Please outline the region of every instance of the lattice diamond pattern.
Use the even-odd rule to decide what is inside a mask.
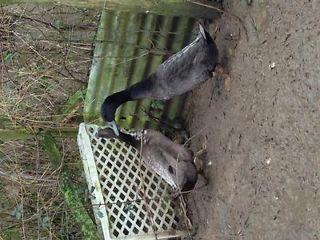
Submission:
[[[143,234],[156,232],[159,233],[168,230],[176,229],[179,224],[180,219],[175,214],[176,203],[171,200],[168,196],[168,191],[170,187],[160,176],[155,173],[139,160],[138,154],[138,150],[116,139],[98,139],[94,137],[98,129],[93,125],[87,125],[87,132],[89,135],[102,190],[108,214],[110,231],[113,239],[135,234]]]

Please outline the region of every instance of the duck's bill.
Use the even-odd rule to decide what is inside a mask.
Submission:
[[[119,130],[117,125],[115,121],[110,121],[112,122],[107,122],[107,127],[111,128],[114,132],[116,136],[119,136]]]

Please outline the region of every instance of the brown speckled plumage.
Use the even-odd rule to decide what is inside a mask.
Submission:
[[[154,130],[149,129],[128,134],[121,132],[117,138],[126,142],[139,150],[141,145],[142,145],[141,153],[143,162],[160,175],[176,190],[181,190],[185,191],[193,189],[194,186],[197,180],[197,171],[190,153],[182,146],[173,142],[161,133]],[[110,138],[116,138],[116,136],[112,129],[106,128],[98,131],[97,137]]]

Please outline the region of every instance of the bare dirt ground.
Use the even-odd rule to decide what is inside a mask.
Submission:
[[[208,186],[189,195],[193,223],[198,228],[195,239],[295,239],[299,240],[320,239],[320,120],[320,4],[319,0],[281,1],[253,1],[251,6],[230,0],[224,3],[225,10],[242,18],[248,31],[248,41],[238,21],[226,14],[218,22],[219,30],[215,33],[223,64],[227,66],[232,80],[229,92],[223,89],[220,94],[214,93],[212,101],[210,105],[213,82],[209,80],[190,95],[186,112],[186,116],[191,133],[194,137],[192,147],[194,151],[200,149],[206,135],[207,139],[207,163],[204,173],[211,179]],[[211,25],[211,34],[216,28],[216,23]],[[240,29],[241,37],[236,39]]]

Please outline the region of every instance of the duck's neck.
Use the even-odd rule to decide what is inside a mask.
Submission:
[[[102,106],[101,110],[103,119],[108,122],[113,121],[115,117],[115,113],[118,107],[122,104],[126,102],[145,98],[150,97],[152,86],[153,88],[153,84],[151,80],[151,79],[155,77],[153,73],[149,77],[144,80],[139,82],[124,90],[113,94],[107,97],[103,103]]]
[[[102,117],[104,120],[105,121],[109,122],[114,120],[115,118],[115,113],[118,107],[122,104],[128,101],[131,101],[130,93],[127,88],[126,90],[121,91],[113,94],[107,97],[104,101],[102,105],[101,110]]]
[[[123,141],[132,146],[138,149],[140,145],[140,140],[133,136],[132,135],[121,132],[120,132],[118,137],[117,138],[122,141]]]
[[[153,81],[154,83],[156,76],[154,73],[150,75],[142,81],[139,82],[131,86],[127,89],[130,94],[130,100],[135,100],[147,98],[152,98]]]

